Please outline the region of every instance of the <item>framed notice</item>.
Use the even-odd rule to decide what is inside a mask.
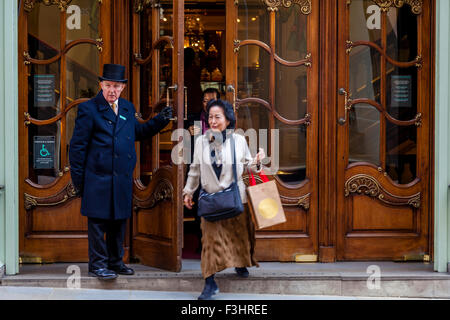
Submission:
[[[33,151],[34,159],[33,164],[34,169],[54,169],[55,165],[55,136],[33,136]]]
[[[34,107],[50,107],[54,106],[56,102],[55,95],[55,75],[48,74],[50,75],[34,75]]]
[[[391,107],[411,107],[412,103],[412,79],[411,75],[393,75],[391,78]]]

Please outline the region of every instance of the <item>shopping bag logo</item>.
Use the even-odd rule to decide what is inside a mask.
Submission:
[[[270,198],[266,198],[259,203],[258,208],[258,212],[266,219],[271,219],[275,217],[278,213],[279,210],[277,202],[274,199]]]

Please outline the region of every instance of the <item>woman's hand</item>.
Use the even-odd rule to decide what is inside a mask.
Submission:
[[[265,152],[263,148],[259,148],[259,152],[257,153],[255,158],[257,165],[260,165],[262,160],[262,159],[266,158],[266,156]]]
[[[184,197],[184,204],[188,209],[192,209],[192,207],[194,203],[192,200],[192,196],[186,194]]]

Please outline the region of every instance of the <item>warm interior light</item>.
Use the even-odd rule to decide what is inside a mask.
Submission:
[[[256,21],[256,17],[252,17],[251,19],[252,21]]]

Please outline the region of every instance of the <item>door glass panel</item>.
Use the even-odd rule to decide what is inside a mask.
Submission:
[[[276,63],[276,82],[275,91],[276,95],[275,102],[276,106],[275,107],[276,111],[283,117],[289,120],[298,120],[304,118],[307,111],[307,89],[308,85],[307,80],[307,67],[303,66],[295,67],[287,67],[280,64]]]
[[[288,8],[281,7],[276,13],[276,20],[275,24],[276,28],[276,54],[287,61],[297,61],[305,58],[307,51],[307,15],[301,13],[300,5],[293,5]]]
[[[399,120],[405,121],[414,119],[417,113],[417,67],[403,68],[394,67],[392,64],[387,64],[387,92],[387,112],[393,117]]]
[[[379,154],[380,148],[380,113],[374,106],[363,104],[358,104],[353,106],[349,113],[349,163],[360,162],[368,162],[378,166],[380,162]]]
[[[33,10],[28,15],[27,24],[28,22],[28,43],[29,53],[32,58],[43,60],[56,56],[59,52],[60,48],[60,39],[61,35],[60,31],[61,13],[56,5],[47,6],[42,3],[35,3]]]
[[[33,119],[44,120],[49,119],[57,115],[60,111],[60,65],[59,60],[53,63],[45,65],[41,65],[31,64],[30,73],[31,74],[28,78],[28,86],[29,90],[28,101],[28,112]]]
[[[162,36],[172,36],[173,34],[173,6],[172,1],[161,1],[160,3],[161,5],[159,13],[160,13],[160,31],[159,35]],[[145,37],[148,35],[142,35]]]
[[[60,168],[60,137],[61,127],[60,120],[54,123],[49,125],[38,126],[30,124],[28,128],[28,132],[29,142],[28,140],[29,169],[28,178],[33,182],[42,185],[50,184],[59,176]]]
[[[247,39],[258,40],[263,42],[269,45],[269,16],[267,8],[260,0],[240,0],[238,7],[238,39],[242,41]]]
[[[252,45],[250,46],[244,46],[240,48],[238,58],[238,98],[241,99],[249,97],[256,97],[268,101],[269,97],[270,69],[270,56],[265,50],[257,46]]]
[[[270,112],[264,107],[256,103],[250,103],[246,104],[240,104],[237,113],[237,128],[243,129],[245,131],[249,129],[254,129],[257,131],[261,129],[266,129],[270,128],[269,117]]]
[[[386,171],[391,178],[396,182],[400,184],[407,184],[411,182],[415,179],[416,175],[417,145],[417,129],[415,125],[403,127],[395,125],[387,121],[386,132]]]
[[[352,49],[349,59],[349,80],[350,98],[355,99],[360,98],[364,98],[376,101],[376,102],[381,103],[380,87],[381,81],[381,56],[377,51],[366,46],[359,46]]]
[[[95,39],[99,38],[99,28],[100,16],[99,1],[85,0],[72,0],[67,8],[66,15],[66,40],[75,40],[84,38]]]
[[[350,40],[354,42],[357,41],[369,41],[381,45],[381,9],[371,0],[352,0],[350,6],[350,15],[349,19],[350,23]]]
[[[275,125],[278,130],[279,128],[279,137],[280,141],[279,148],[279,168],[278,177],[285,183],[292,185],[300,184],[306,177],[306,161],[307,139],[307,126],[304,125],[296,126],[287,125],[275,119]]]
[[[99,90],[98,77],[100,73],[100,63],[99,52],[96,46],[91,44],[79,44],[67,52],[66,57],[66,104],[80,98],[90,98],[95,96]]]
[[[70,163],[69,158],[69,149],[71,138],[72,138],[75,125],[75,121],[77,114],[78,109],[78,105],[76,105],[70,109],[66,114],[66,143],[67,145],[65,146],[66,150],[66,156],[65,163],[69,164]]]
[[[400,8],[390,8],[390,9],[387,15],[387,52],[388,56],[397,61],[407,62],[415,60],[417,55],[418,42],[417,41],[417,15],[411,12],[411,8],[409,5],[405,5]]]

